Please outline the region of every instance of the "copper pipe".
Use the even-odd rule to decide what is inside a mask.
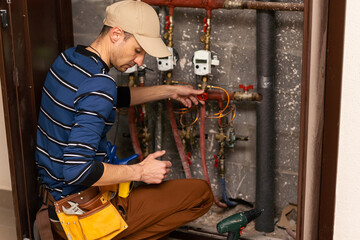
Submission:
[[[200,147],[202,164],[204,177],[205,179],[208,183],[212,190],[210,181],[206,164],[206,154],[205,149],[206,151],[205,140],[205,104],[202,104],[200,108]],[[219,207],[226,208],[228,207],[227,204],[220,202],[214,194],[214,192],[213,191],[214,201]]]
[[[192,178],[191,173],[184,149],[178,130],[176,122],[174,115],[173,106],[171,100],[167,100],[167,106],[169,117],[170,122],[175,142],[180,156],[182,164],[185,174],[186,178]]]
[[[250,1],[234,0],[142,0],[150,5],[159,6],[177,7],[198,8],[202,8],[207,10],[208,17],[211,13],[211,10],[216,9],[222,8],[231,9],[252,9],[261,10],[284,11],[304,11],[304,3],[291,3],[269,2]]]
[[[135,108],[133,107],[129,107],[128,113],[128,117],[129,127],[132,145],[135,153],[139,155],[138,160],[139,158],[139,162],[143,161],[143,154],[141,149],[139,140],[137,134],[136,124],[135,119]]]

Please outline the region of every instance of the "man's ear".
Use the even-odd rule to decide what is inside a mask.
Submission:
[[[110,38],[113,43],[117,42],[117,41],[125,39],[124,38],[124,31],[119,27],[113,27],[110,31]]]

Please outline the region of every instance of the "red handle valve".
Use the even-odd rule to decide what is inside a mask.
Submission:
[[[219,163],[219,159],[218,159],[217,155],[214,155],[215,160],[214,167],[217,168]]]
[[[165,29],[168,30],[170,25],[170,23],[169,16],[166,16],[166,22]]]
[[[243,91],[248,91],[249,89],[253,89],[253,85],[250,85],[246,86],[241,84],[240,83],[239,88],[245,90]]]
[[[188,161],[189,165],[193,164],[192,163],[190,159],[191,158],[191,154],[189,151],[187,154],[186,160]]]
[[[207,18],[204,18],[204,31],[203,29],[204,33],[206,33],[208,26],[209,26],[207,22]]]
[[[207,93],[204,93],[197,95],[197,98],[202,101],[204,101],[208,99],[208,94]]]

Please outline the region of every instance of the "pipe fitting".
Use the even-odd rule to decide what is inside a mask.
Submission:
[[[233,99],[239,101],[260,101],[262,100],[262,96],[261,95],[257,93],[241,92],[235,92],[233,96]]]
[[[241,0],[225,0],[224,3],[224,8],[231,9],[238,8],[242,9],[243,7],[243,1]]]
[[[227,141],[226,140],[226,135],[223,130],[223,128],[220,128],[220,132],[216,134],[215,139],[216,137],[216,139],[219,143]]]

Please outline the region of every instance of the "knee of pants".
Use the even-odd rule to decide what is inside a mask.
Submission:
[[[211,205],[213,202],[214,201],[212,192],[211,188],[208,183],[204,180],[200,179],[193,179],[196,181],[197,189],[199,196],[204,199],[204,204],[210,203],[209,204]]]

